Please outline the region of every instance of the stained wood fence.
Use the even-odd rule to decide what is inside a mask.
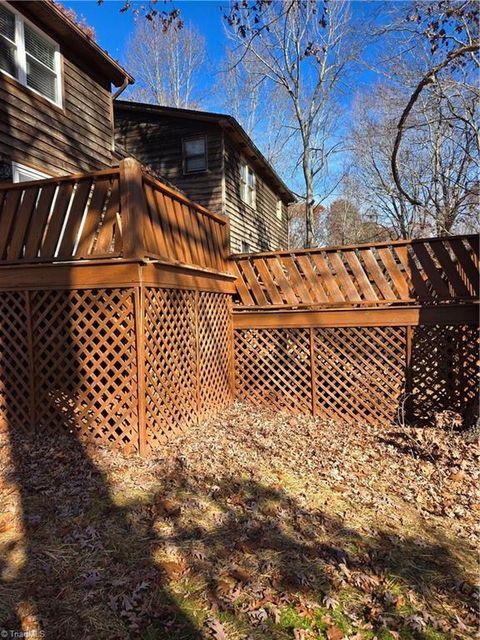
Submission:
[[[138,163],[129,159],[111,170],[0,187],[0,428],[21,432],[36,430],[52,436],[60,429],[76,433],[80,439],[107,442],[131,452],[149,453],[175,433],[232,402],[233,384],[231,296],[234,278],[227,270],[228,222],[202,208],[167,186],[144,173]]]
[[[475,400],[477,302],[478,294],[478,237],[466,236],[418,241],[229,256],[228,220],[189,201],[185,196],[145,173],[138,162],[128,158],[117,167],[97,172],[0,187],[0,427],[17,433],[37,431],[53,436],[60,429],[75,433],[83,440],[107,443],[143,454],[150,453],[177,432],[227,406],[235,397],[278,409],[361,423],[374,421],[391,422],[400,407],[414,420],[427,420],[440,408],[462,410]]]
[[[226,218],[208,211],[144,172],[138,162],[126,160],[119,167],[91,173],[9,185],[0,185],[0,264],[54,263],[64,261],[77,261],[93,259],[136,258],[164,261],[170,264],[197,266],[215,271],[227,272],[228,222]]]
[[[395,304],[424,304],[478,300],[479,293],[478,272],[478,235],[462,236],[335,247],[290,252],[284,251],[237,255],[233,257],[233,269],[237,277],[238,308],[309,308],[377,306]]]
[[[463,414],[477,402],[478,369],[477,346],[479,279],[478,235],[293,251],[282,251],[232,256],[232,271],[237,275],[234,313],[235,341],[236,395],[241,399],[291,412],[311,412],[315,415],[352,422],[391,422],[398,417],[425,423],[433,420],[436,412],[449,408]]]

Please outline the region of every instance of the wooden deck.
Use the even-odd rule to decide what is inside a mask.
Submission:
[[[0,187],[0,428],[18,431],[38,429],[48,437],[60,429],[77,433],[81,439],[108,443],[143,455],[151,452],[177,432],[227,406],[235,397],[280,410],[303,412],[354,423],[391,422],[400,411],[415,420],[428,422],[436,412],[448,408],[463,413],[476,400],[476,329],[478,314],[478,237],[469,236],[298,251],[229,256],[228,220],[205,209],[143,172],[138,162],[127,158],[120,166],[96,172]]]
[[[463,415],[477,400],[477,340],[479,281],[479,236],[462,236],[293,251],[267,252],[232,256],[232,272],[237,275],[234,311],[236,384],[236,397],[293,412],[311,411],[315,415],[352,422],[379,421],[390,423],[398,417],[425,422],[432,421],[436,412],[451,408]]]
[[[0,187],[0,427],[17,430],[39,429],[52,436],[56,429],[75,430],[81,439],[108,442],[127,450],[148,453],[173,434],[231,402],[233,389],[231,296],[235,278],[227,272],[228,220],[204,209],[142,171],[138,163],[128,158],[118,167],[99,172]]]

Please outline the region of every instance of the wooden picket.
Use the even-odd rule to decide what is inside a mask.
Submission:
[[[309,250],[283,251],[232,255],[232,271],[237,277],[237,308],[284,308],[373,307],[381,305],[471,301],[479,298],[478,259],[479,248],[478,235],[461,236],[339,247],[331,247]]]

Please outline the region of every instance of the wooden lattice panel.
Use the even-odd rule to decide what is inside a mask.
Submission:
[[[401,327],[363,327],[361,328],[328,328],[314,329],[315,406],[317,415],[353,423],[392,422],[396,417],[399,404],[404,391],[405,379],[406,329]]]
[[[60,429],[77,432],[81,438],[96,439],[130,449],[137,449],[138,435],[136,355],[133,298],[132,290],[34,291],[31,296],[33,345],[33,363],[35,375],[35,419],[38,430],[51,432]]]
[[[196,421],[198,413],[198,402],[195,311],[195,293],[190,291],[147,288],[145,292],[145,394],[147,438],[147,446],[151,449],[156,448],[173,433],[180,431]]]
[[[231,304],[228,296],[224,294],[205,292],[199,292],[198,296],[197,319],[198,323],[199,389],[199,416],[205,417],[228,405],[232,399],[232,329]]]
[[[23,430],[30,428],[31,424],[30,408],[31,404],[31,392],[30,388],[31,374],[29,363],[29,350],[27,292],[1,292],[0,297],[0,430],[7,429]]]
[[[478,331],[475,326],[421,326],[413,328],[412,344],[410,392],[411,396],[410,407],[413,421],[429,423],[433,421],[435,413],[447,409],[462,413],[472,404],[478,402],[479,363],[478,358]]]
[[[302,413],[311,411],[312,401],[311,368],[309,331],[305,329],[260,329],[256,330],[235,330],[235,389],[238,398],[259,405],[267,405],[274,409]]]

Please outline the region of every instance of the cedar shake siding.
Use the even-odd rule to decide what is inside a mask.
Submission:
[[[114,102],[115,116],[115,141],[128,155],[132,155],[184,192],[188,197],[214,212],[228,215],[230,220],[231,240],[231,251],[238,254],[247,248],[251,251],[285,248],[287,244],[287,204],[295,199],[233,118],[217,114],[120,101]],[[195,136],[204,136],[206,141],[207,166],[205,170],[185,173],[183,149],[184,141]],[[247,162],[256,175],[256,200],[254,208],[243,201],[241,195],[241,162]],[[282,203],[282,219],[277,215],[279,199]]]
[[[112,74],[108,72],[108,61],[100,61],[95,46],[86,41],[82,44],[80,35],[74,33],[75,27],[55,15],[55,9],[47,3],[18,2],[4,5],[6,9],[13,8],[28,19],[37,28],[56,42],[60,51],[60,69],[62,101],[58,106],[0,70],[0,171],[4,179],[8,177],[8,169],[12,160],[51,175],[59,175],[99,169],[113,165],[113,112],[111,86]],[[76,42],[77,51],[70,48]],[[96,62],[87,56],[97,56]],[[82,56],[79,47],[85,48]]]

